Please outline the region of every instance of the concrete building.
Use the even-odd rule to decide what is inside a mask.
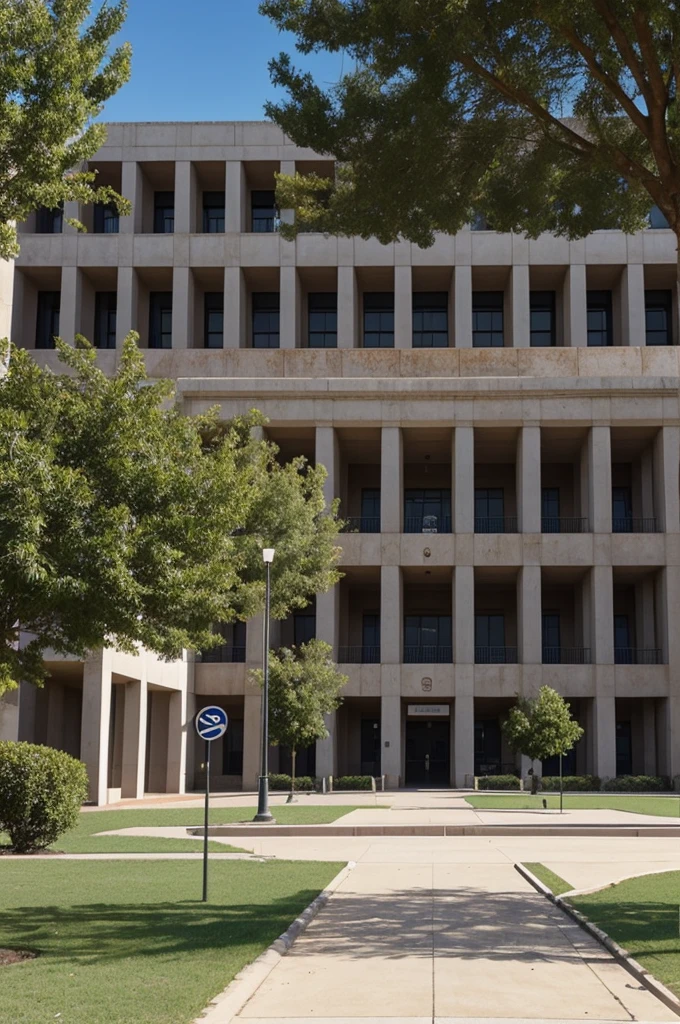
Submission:
[[[564,768],[575,772],[680,774],[680,529],[679,506],[680,424],[674,236],[661,226],[631,236],[604,230],[576,243],[546,235],[534,241],[475,227],[437,239],[432,248],[306,233],[289,243],[278,234],[273,192],[275,171],[332,173],[332,163],[292,144],[266,123],[115,124],[91,167],[133,202],[133,216],[119,219],[109,210],[84,211],[91,231],[81,236],[42,210],[24,226],[16,269],[13,338],[52,366],[51,336],[82,333],[97,342],[101,367],[114,370],[122,337],[138,329],[151,375],[174,377],[187,414],[218,404],[225,418],[258,406],[284,459],[299,453],[328,467],[327,497],[339,497],[350,527],[343,537],[342,583],[310,609],[274,627],[273,643],[318,636],[331,642],[349,678],[344,703],[330,724],[331,737],[300,757],[300,774],[385,774],[389,785],[465,785],[476,775],[523,768],[501,740],[500,719],[518,693],[532,694],[545,682],[569,698],[587,733]],[[257,777],[260,698],[247,673],[261,658],[261,620],[225,630],[224,647],[174,666],[104,651],[85,662],[56,662],[44,692],[21,695],[19,733],[79,752],[90,768],[93,800],[201,785],[201,767],[187,725],[197,704],[216,702],[228,709],[231,729],[214,754],[215,787],[253,788]],[[288,766],[283,750],[274,754],[273,770]]]

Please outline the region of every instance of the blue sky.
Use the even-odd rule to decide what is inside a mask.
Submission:
[[[121,37],[130,41],[133,48],[132,80],[104,107],[103,119],[110,121],[211,120],[259,120],[263,118],[263,102],[275,95],[267,69],[268,60],[282,50],[294,53],[293,38],[279,33],[271,22],[258,14],[258,0],[129,0],[129,13]],[[320,82],[338,81],[344,57],[336,54],[299,58],[296,63],[311,70]]]

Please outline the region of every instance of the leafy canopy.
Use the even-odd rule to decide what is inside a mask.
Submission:
[[[104,124],[94,123],[104,104],[129,78],[131,53],[127,42],[110,52],[110,40],[123,26],[127,2],[103,3],[92,17],[92,0],[0,0],[0,258],[8,259],[18,254],[17,236],[13,222],[22,221],[40,205],[55,209],[63,201],[114,203],[122,214],[129,212],[129,204],[108,187],[97,187],[94,173],[72,171],[94,155],[107,138]]]
[[[288,101],[267,104],[266,113],[298,144],[338,158],[336,181],[310,177],[278,178],[279,206],[296,209],[296,224],[281,226],[287,235],[307,226],[334,234],[373,236],[386,243],[401,237],[425,247],[432,244],[434,232],[456,233],[479,212],[499,231],[516,231],[535,237],[545,230],[576,239],[600,228],[640,229],[652,204],[659,205],[677,236],[680,232],[680,128],[677,99],[680,5],[660,0],[263,0],[260,9],[281,29],[295,34],[299,52],[343,51],[348,72],[335,84],[323,89],[283,53],[269,64],[273,82],[289,91]]]
[[[314,593],[329,589],[339,579],[336,506],[327,509],[323,495],[324,467],[307,467],[302,459],[280,466],[275,446],[253,437],[252,427],[264,421],[258,413],[223,424],[215,411],[199,417],[184,416],[173,403],[173,385],[168,381],[149,381],[133,334],[125,340],[116,374],[109,378],[96,366],[96,353],[90,346],[74,348],[56,340],[67,373],[55,374],[39,367],[26,350],[12,349],[8,372],[0,380],[0,676],[0,693],[23,678],[40,684],[44,676],[43,648],[80,656],[105,644],[130,651],[141,644],[167,658],[178,657],[184,647],[207,649],[220,641],[211,624],[248,618],[264,606],[263,546],[274,546],[277,552],[272,574],[272,610],[278,619],[307,604]]]
[[[571,717],[569,703],[550,687],[542,685],[536,698],[518,698],[517,704],[511,709],[503,724],[503,729],[512,749],[534,760],[544,760],[550,757],[567,753],[584,734],[583,728]]]

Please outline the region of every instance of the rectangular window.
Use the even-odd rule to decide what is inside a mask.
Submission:
[[[111,204],[103,204],[99,203],[94,205],[93,218],[93,229],[94,233],[119,233],[119,216],[117,208]]]
[[[473,347],[504,347],[504,323],[503,292],[493,291],[477,291],[472,294],[472,341]]]
[[[616,664],[633,664],[633,656],[630,625],[628,615],[626,614],[616,614],[614,617],[614,659]]]
[[[224,191],[207,191],[203,193],[203,232],[208,233],[223,233],[225,229],[225,195]]]
[[[57,234],[62,232],[63,222],[63,201],[55,208],[40,207],[36,212],[36,233]]]
[[[361,494],[361,518],[380,518],[380,501],[381,493],[380,488],[363,488]]]
[[[543,487],[541,493],[542,505],[541,509],[542,523],[542,532],[549,533],[560,533],[560,495],[559,488],[553,487]]]
[[[417,615],[405,615],[404,620],[404,663],[421,663],[425,662],[440,663],[447,663],[452,661],[452,622],[451,615],[423,614]]]
[[[556,345],[555,291],[531,291],[530,296],[530,347],[551,347]]]
[[[447,488],[441,489],[415,489],[411,488],[404,491],[404,532],[409,533],[431,532],[446,533],[451,533],[451,490]]]
[[[35,345],[36,349],[54,349],[54,338],[59,335],[60,303],[60,291],[39,291],[37,298],[36,336]]]
[[[617,776],[622,775],[628,775],[632,774],[633,761],[632,756],[632,732],[631,721],[616,721],[616,768]]]
[[[277,213],[274,190],[252,190],[251,195],[251,213],[252,231],[256,233],[270,233],[276,231]]]
[[[156,191],[154,194],[154,233],[174,233],[174,191]]]
[[[505,621],[503,613],[481,613],[475,615],[475,646],[479,648],[505,648]]]
[[[633,524],[632,499],[632,489],[628,486],[616,486],[612,488],[612,531],[619,533],[632,532]]]
[[[364,348],[394,348],[394,292],[366,292],[363,297],[363,309],[364,331],[363,344]]]
[[[604,347],[613,345],[612,316],[612,295],[610,290],[602,291],[589,291],[587,293],[587,342],[589,347]]]
[[[149,296],[149,348],[168,349],[172,348],[172,292],[151,292]]]
[[[673,344],[672,335],[672,290],[645,290],[645,308],[646,346],[664,346]]]
[[[425,347],[444,348],[448,347],[448,294],[444,292],[418,292],[413,294],[412,300],[413,306],[413,348]]]
[[[378,614],[372,612],[370,613],[364,613],[362,617],[362,643],[364,648],[380,648],[380,618]]]
[[[204,294],[204,347],[214,349],[223,347],[224,296],[222,292],[209,292]]]
[[[337,348],[337,292],[323,293],[308,293],[308,348]]]
[[[276,349],[280,347],[280,296],[278,292],[259,292],[252,294],[252,347],[258,349]]]
[[[475,488],[475,533],[496,533],[505,532],[504,497],[504,488]]]
[[[316,616],[315,612],[296,612],[293,617],[294,635],[294,644],[297,646],[304,644],[315,638],[316,630]]]
[[[560,619],[559,613],[549,612],[545,612],[542,616],[542,661],[546,664],[558,664],[561,660],[561,642]]]
[[[109,292],[97,291],[95,295],[95,319],[94,342],[96,347],[102,349],[112,349],[116,347],[117,294],[115,291]]]

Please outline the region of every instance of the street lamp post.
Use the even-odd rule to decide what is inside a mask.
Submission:
[[[254,822],[273,823],[274,819],[269,809],[268,762],[269,738],[268,720],[269,716],[269,642],[271,585],[270,574],[275,552],[274,548],[265,548],[263,552],[263,558],[266,568],[266,582],[265,607],[263,629],[263,669],[264,681],[262,699],[261,728],[261,759],[260,774],[258,782],[258,807]]]

